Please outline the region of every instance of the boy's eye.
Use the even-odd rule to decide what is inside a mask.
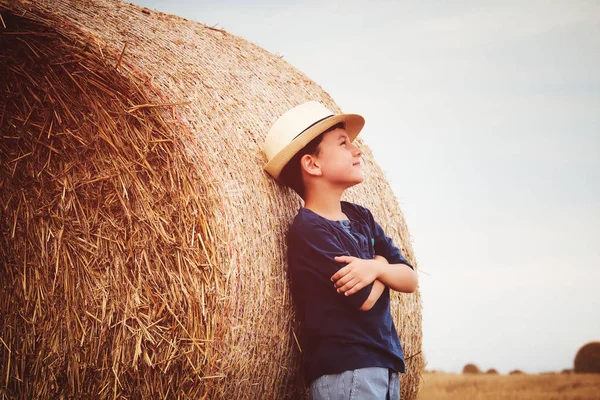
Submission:
[[[345,145],[346,144],[346,140],[343,140],[341,143],[341,145]]]

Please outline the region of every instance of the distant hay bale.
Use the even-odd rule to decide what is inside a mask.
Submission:
[[[513,370],[509,372],[509,375],[517,375],[524,374],[524,372],[518,369],[514,370]]]
[[[480,374],[481,372],[481,371],[478,366],[477,366],[474,364],[467,364],[463,369],[463,374]]]
[[[581,347],[578,351],[574,360],[574,373],[600,373],[600,342],[590,342]]]
[[[306,393],[300,372],[294,315],[286,279],[285,236],[290,222],[301,204],[297,196],[273,182],[261,168],[265,160],[260,149],[269,127],[280,114],[297,104],[314,99],[339,112],[331,97],[312,81],[277,56],[221,30],[114,0],[0,0],[0,283],[0,391],[9,398],[205,398],[210,399],[301,398]],[[369,150],[360,139],[367,181],[349,192],[347,199],[368,206],[410,261],[416,263],[404,219],[393,192]],[[421,305],[419,292],[411,295],[393,295],[391,308],[407,357],[407,373],[403,378],[402,399],[416,399],[423,363],[421,352]]]
[[[492,375],[497,375],[499,374],[497,370],[492,368],[493,369],[488,369],[485,373],[485,374]]]

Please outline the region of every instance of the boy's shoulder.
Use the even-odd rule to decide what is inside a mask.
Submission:
[[[327,228],[326,220],[317,214],[310,210],[303,207],[298,210],[298,211],[289,229],[289,234],[296,234],[302,236],[309,233],[322,230]]]

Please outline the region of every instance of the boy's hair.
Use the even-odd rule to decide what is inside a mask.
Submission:
[[[305,187],[303,179],[302,170],[300,161],[303,156],[307,154],[315,156],[318,156],[320,150],[319,147],[325,133],[329,132],[336,129],[345,129],[345,124],[341,122],[324,131],[313,139],[304,147],[294,155],[284,167],[281,172],[279,179],[281,183],[291,188],[303,199],[305,199]]]

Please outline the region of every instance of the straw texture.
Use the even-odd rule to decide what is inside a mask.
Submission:
[[[318,100],[334,111],[340,111],[328,94],[281,58],[225,31],[114,0],[0,0],[0,285],[0,393],[3,398],[213,398],[242,399],[301,398],[306,395],[299,368],[299,350],[295,338],[296,325],[286,277],[285,233],[301,202],[289,189],[279,187],[262,169],[265,159],[260,149],[270,125],[284,111],[304,101]],[[346,199],[367,206],[410,261],[416,263],[402,213],[386,179],[362,140],[367,181],[350,191]],[[403,399],[416,399],[422,370],[420,294],[392,297],[392,310],[407,357],[408,373],[402,378]]]

